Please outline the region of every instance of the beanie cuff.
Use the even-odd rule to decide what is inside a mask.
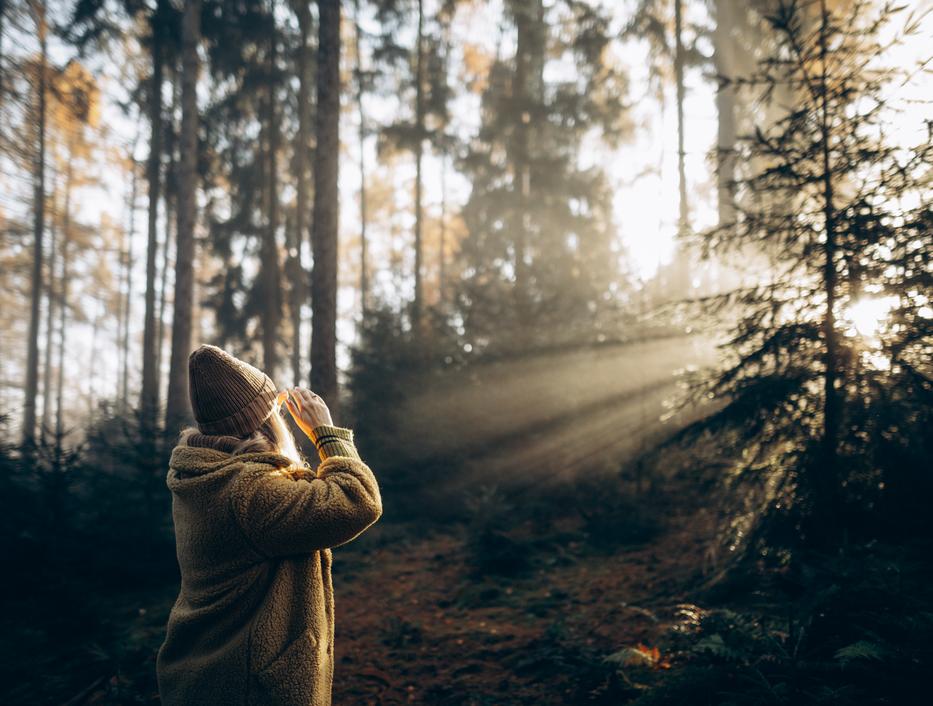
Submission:
[[[247,405],[228,416],[218,420],[204,421],[198,421],[197,425],[200,432],[209,435],[229,435],[241,437],[246,437],[253,433],[274,411],[277,392],[270,379],[266,377],[263,387],[260,391]]]

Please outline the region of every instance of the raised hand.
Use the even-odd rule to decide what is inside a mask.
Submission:
[[[297,387],[283,391],[279,395],[279,401],[284,402],[289,412],[297,425],[309,438],[313,438],[312,430],[322,425],[333,425],[330,411],[322,398],[308,389]]]

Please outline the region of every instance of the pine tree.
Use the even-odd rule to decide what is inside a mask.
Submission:
[[[598,167],[579,167],[578,156],[584,135],[613,144],[627,130],[626,113],[620,101],[625,92],[625,78],[616,67],[605,64],[605,48],[610,41],[608,18],[596,9],[571,2],[546,9],[543,3],[512,2],[507,6],[516,33],[515,56],[493,64],[482,100],[482,128],[471,141],[463,169],[474,186],[462,213],[468,234],[461,244],[459,265],[465,274],[458,289],[457,311],[463,316],[469,342],[476,350],[521,348],[596,339],[612,307],[620,282],[619,254],[614,251],[611,200],[605,176]],[[577,80],[548,83],[544,78],[548,56],[572,55],[577,67]],[[550,28],[560,22],[560,34]]]
[[[918,360],[933,347],[924,302],[929,300],[931,141],[909,149],[886,142],[884,122],[891,109],[884,89],[904,80],[904,69],[883,66],[886,47],[878,43],[879,30],[903,12],[887,6],[871,17],[863,5],[831,11],[824,0],[804,2],[784,0],[767,19],[776,44],[754,74],[736,81],[745,90],[757,90],[766,98],[783,89],[795,98],[779,117],[740,141],[739,160],[759,167],[739,184],[737,224],[709,232],[705,244],[714,251],[744,253],[753,245],[772,260],[768,282],[712,299],[712,309],[740,313],[730,344],[735,354],[707,389],[729,402],[710,422],[741,428],[743,445],[758,444],[752,463],[799,469],[796,490],[811,502],[821,532],[838,532],[841,509],[863,487],[853,479],[875,478],[891,462],[878,449],[909,442],[911,430],[929,415],[917,415],[917,401],[930,400],[931,386]],[[878,342],[858,336],[851,318],[861,300],[895,296],[890,323]],[[887,430],[876,425],[886,394],[880,390],[897,390],[903,415]],[[904,33],[916,32],[916,20],[906,19]]]

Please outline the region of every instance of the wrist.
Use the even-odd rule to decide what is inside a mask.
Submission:
[[[322,461],[335,456],[351,457],[359,461],[360,457],[353,441],[353,433],[351,429],[339,427],[329,424],[323,424],[314,427],[308,436],[314,444]]]

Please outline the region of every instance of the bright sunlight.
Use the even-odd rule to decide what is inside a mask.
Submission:
[[[869,297],[861,298],[853,302],[845,311],[844,318],[851,325],[846,334],[852,336],[858,335],[869,341],[877,341],[879,334],[885,326],[892,308],[897,304],[898,298],[894,296],[885,296],[881,297]]]

